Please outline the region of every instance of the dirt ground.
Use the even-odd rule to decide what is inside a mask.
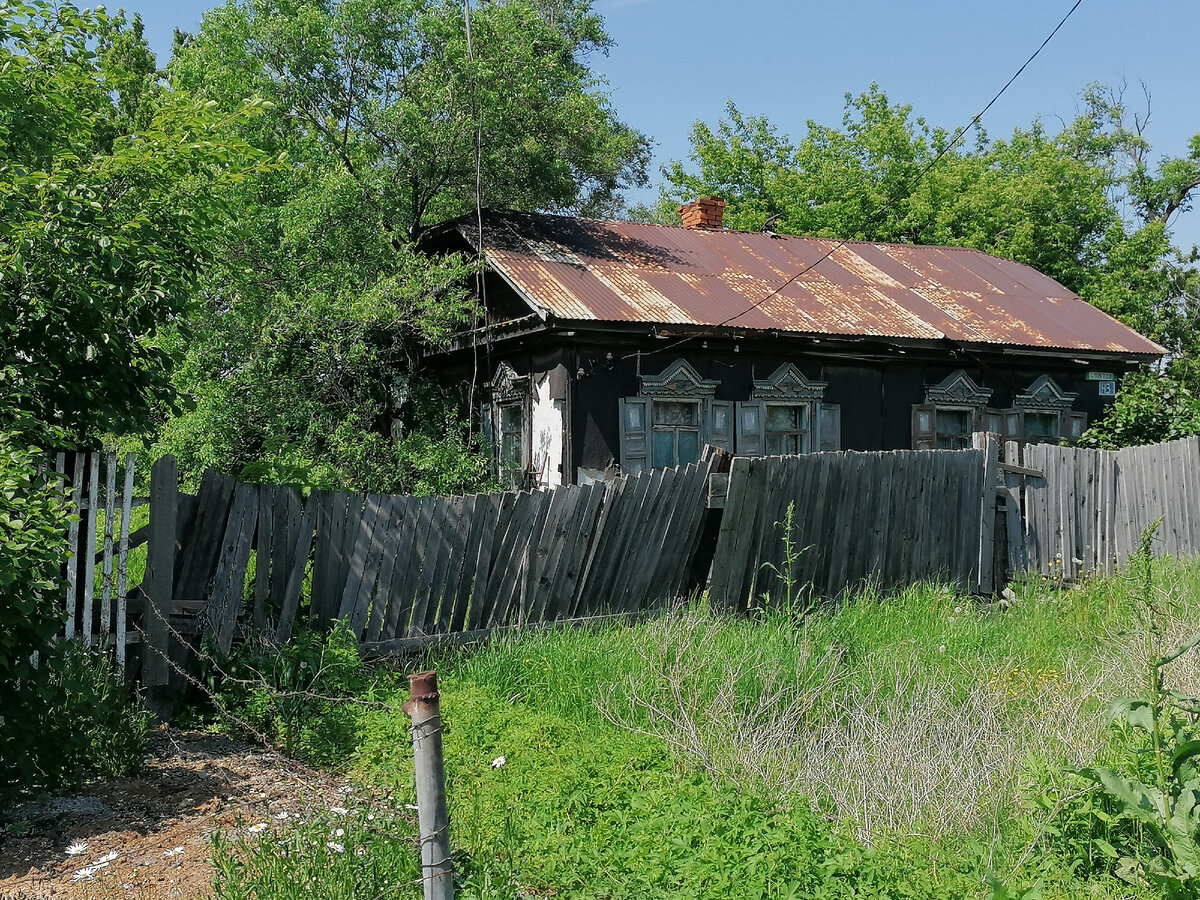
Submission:
[[[0,898],[7,900],[110,898],[202,898],[210,895],[213,871],[207,860],[213,831],[246,829],[263,821],[275,827],[283,813],[305,815],[335,803],[347,786],[337,779],[257,746],[209,734],[163,728],[150,734],[148,764],[138,776],[97,783],[70,795],[31,802],[16,809],[16,825],[0,832]]]

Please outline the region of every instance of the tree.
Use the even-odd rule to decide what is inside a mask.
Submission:
[[[184,41],[171,65],[172,82],[227,104],[254,93],[276,103],[276,117],[259,132],[260,138],[323,156],[351,179],[386,213],[387,225],[415,240],[425,225],[473,210],[476,181],[474,154],[477,132],[484,199],[490,206],[597,212],[613,208],[623,187],[644,182],[648,139],[618,121],[585,57],[612,44],[586,3],[493,2],[472,13],[469,35],[461,4],[444,0],[233,0],[207,14],[199,34]]]
[[[1111,449],[1166,441],[1200,433],[1200,400],[1179,379],[1147,373],[1131,373],[1123,379],[1116,400],[1103,419],[1085,432],[1080,441],[1080,445],[1101,449]]]
[[[431,259],[413,247],[429,224],[476,209],[476,140],[484,205],[598,212],[614,208],[624,186],[644,180],[648,141],[617,119],[585,58],[610,46],[599,19],[582,0],[490,2],[472,13],[469,39],[461,4],[434,0],[247,0],[210,11],[197,35],[181,38],[167,73],[173,85],[231,108],[245,95],[265,96],[274,105],[257,121],[239,124],[239,135],[268,154],[287,153],[288,167],[256,177],[239,199],[219,260],[205,278],[205,303],[174,338],[186,358],[176,382],[190,409],[165,423],[160,446],[178,453],[186,476],[212,465],[247,477],[384,490],[463,490],[480,484],[487,466],[471,449],[454,398],[441,397],[420,375],[420,353],[478,315],[466,289],[475,270],[460,258]]]
[[[0,238],[0,419],[54,440],[88,441],[105,432],[143,427],[152,406],[169,402],[171,359],[156,339],[162,327],[183,314],[199,272],[214,247],[226,192],[256,166],[259,155],[228,135],[230,125],[255,115],[260,103],[238,103],[223,111],[186,95],[158,90],[139,22],[42,2],[0,5],[0,203],[4,208]]]

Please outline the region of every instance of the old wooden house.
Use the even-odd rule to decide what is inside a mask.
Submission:
[[[1030,267],[971,249],[836,241],[723,230],[723,201],[705,197],[681,209],[684,227],[500,212],[484,214],[482,239],[474,216],[444,224],[424,242],[429,252],[482,252],[487,267],[477,286],[485,318],[426,360],[447,382],[463,385],[509,483],[575,483],[695,460],[705,442],[742,454],[788,454],[835,449],[955,448],[968,445],[972,431],[987,429],[1021,441],[1073,441],[1111,403],[1120,374],[1163,355],[1164,350]]]

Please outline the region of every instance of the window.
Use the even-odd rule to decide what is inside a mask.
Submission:
[[[972,444],[973,422],[974,416],[972,410],[940,407],[935,407],[936,423],[936,449],[963,449],[970,448]]]
[[[524,438],[525,429],[524,414],[524,405],[522,401],[510,401],[499,405],[498,464],[500,478],[502,482],[511,486],[519,486],[523,479],[525,467]]]
[[[654,400],[652,405],[653,423],[653,467],[682,465],[699,461],[700,431],[699,425],[700,403],[695,401],[666,401]]]
[[[1044,374],[1034,381],[1026,391],[1018,395],[1014,401],[1014,412],[1018,412],[1022,425],[1019,440],[1029,443],[1056,443],[1063,440],[1071,442],[1078,440],[1086,426],[1086,414],[1072,412],[1071,407],[1078,394],[1062,390],[1050,376]]]
[[[622,470],[627,473],[640,473],[652,467],[677,466],[697,462],[704,442],[731,450],[733,442],[733,403],[714,399],[718,381],[702,378],[690,364],[681,359],[672,363],[658,376],[640,376],[641,388],[639,396],[621,399],[619,413]]]
[[[972,447],[972,433],[982,427],[989,427],[1000,422],[1000,412],[987,409],[987,403],[993,393],[992,389],[980,386],[964,370],[956,370],[939,383],[925,387],[925,404],[914,406],[912,420],[912,447],[919,450],[954,450]]]
[[[840,406],[822,402],[827,383],[818,381],[809,381],[794,364],[783,364],[769,378],[753,381],[753,400],[737,403],[737,433],[736,452],[740,455],[787,455],[840,449]]]
[[[767,404],[765,418],[766,453],[770,455],[793,455],[810,452],[810,430],[811,412],[808,404]]]
[[[490,445],[494,470],[501,483],[513,489],[524,486],[529,466],[529,377],[517,375],[509,363],[501,362],[490,385],[491,402],[483,404],[481,410],[481,424],[486,441]]]
[[[1056,442],[1060,436],[1059,417],[1057,413],[1043,413],[1025,412],[1024,417],[1024,425],[1023,434],[1024,440],[1031,443]]]

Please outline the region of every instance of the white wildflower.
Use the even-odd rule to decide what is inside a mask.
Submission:
[[[69,856],[77,856],[86,852],[89,848],[89,845],[85,842],[81,841],[73,843],[65,849],[65,853]]]
[[[285,811],[283,811],[272,815],[272,819],[273,818],[280,821],[287,819],[289,814]]]
[[[336,837],[342,837],[345,833],[345,829],[341,828],[334,829],[333,835]]]
[[[962,607],[960,606],[956,606],[954,610],[955,614],[961,614],[962,612]]]
[[[163,856],[168,858],[178,856],[183,854],[184,850],[184,846],[177,846],[177,847],[164,851]]]
[[[368,813],[367,817],[366,817],[368,821],[372,821],[375,819],[375,815],[372,813]]]
[[[344,853],[345,849],[344,845],[341,843],[333,841],[328,841],[326,844],[327,848],[339,854]]]
[[[945,653],[946,651],[946,645],[943,644],[938,647],[938,652],[941,653]]]
[[[100,871],[108,866],[111,859],[106,859],[102,858],[96,862],[80,869],[75,872],[72,878],[73,881],[78,881],[89,880]],[[115,853],[112,857],[115,858]]]
[[[408,810],[416,811],[420,808],[416,805],[412,804],[404,804],[404,808]]]
[[[116,851],[110,851],[97,860],[97,864],[104,864],[106,865],[119,857],[119,853]]]
[[[330,812],[340,816],[345,816],[348,812],[347,808],[340,806],[334,806],[330,808]]]
[[[501,755],[492,760],[491,765],[492,769],[501,769],[506,765],[507,761],[505,756]]]
[[[268,829],[268,823],[264,822],[260,822],[251,826],[247,829],[249,833],[256,834]]]

